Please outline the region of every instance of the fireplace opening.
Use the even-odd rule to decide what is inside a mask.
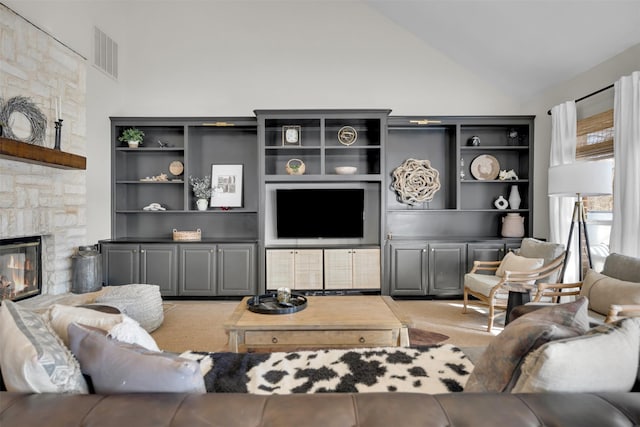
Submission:
[[[27,237],[0,240],[0,299],[18,300],[41,294],[41,236],[33,236]]]

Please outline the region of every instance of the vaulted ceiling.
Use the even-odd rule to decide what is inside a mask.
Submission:
[[[370,5],[432,47],[439,50],[508,95],[524,100],[547,89],[572,78],[625,50],[640,43],[640,0],[440,0],[366,0]]]

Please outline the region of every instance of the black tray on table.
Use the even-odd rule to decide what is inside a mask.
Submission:
[[[269,294],[258,295],[248,299],[247,304],[248,308],[250,311],[262,314],[288,314],[297,312],[303,310],[307,305],[307,300],[303,295],[295,294],[291,294],[290,301],[289,300],[290,305],[285,305],[278,302],[276,293],[271,293]]]

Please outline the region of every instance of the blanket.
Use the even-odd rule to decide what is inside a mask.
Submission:
[[[462,391],[473,368],[473,364],[460,349],[450,344],[442,344],[413,348],[389,347],[260,353],[201,352],[189,350],[180,356],[199,361],[204,376],[207,392],[220,392],[263,394],[317,393],[328,392],[408,392],[432,394]]]

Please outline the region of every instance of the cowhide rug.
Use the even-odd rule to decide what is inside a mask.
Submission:
[[[411,348],[391,347],[260,353],[239,353],[221,352],[213,353],[189,351],[180,355],[200,362],[208,392],[227,392],[261,394],[281,394],[335,392],[411,392],[432,394],[462,391],[473,368],[473,364],[458,347],[448,344]]]

